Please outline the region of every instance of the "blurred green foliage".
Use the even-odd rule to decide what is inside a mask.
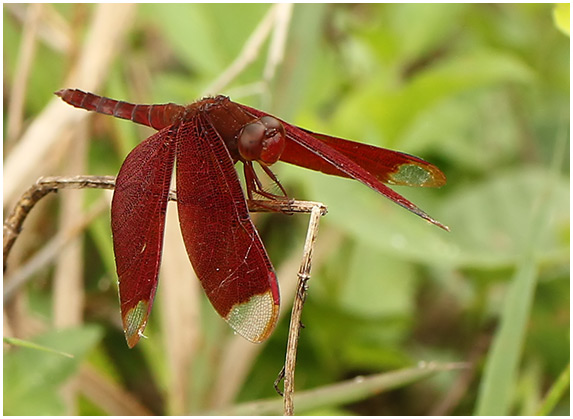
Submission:
[[[268,41],[252,63],[223,92],[236,101],[258,107],[308,129],[415,154],[438,165],[448,177],[448,184],[440,190],[398,190],[452,230],[447,234],[384,199],[357,182],[332,177],[280,163],[272,167],[293,197],[323,202],[330,210],[322,222],[317,245],[326,249],[324,259],[313,266],[297,365],[297,389],[308,389],[351,378],[415,365],[419,361],[472,362],[471,373],[448,373],[344,407],[331,406],[317,412],[368,414],[469,414],[486,411],[493,414],[534,414],[540,406],[526,401],[541,400],[569,362],[569,159],[570,69],[569,38],[555,26],[553,4],[392,4],[314,5],[294,5],[283,61],[263,89],[252,87],[263,81]],[[128,39],[100,94],[130,101],[152,103],[193,101],[230,65],[270,6],[262,4],[141,4]],[[161,324],[152,316],[144,346],[128,353],[117,327],[107,324],[100,342],[92,326],[101,321],[87,313],[85,334],[53,332],[41,342],[67,352],[92,350],[88,360],[130,391],[154,413],[168,413],[164,355],[158,342]],[[56,391],[83,358],[59,360],[57,379],[34,378],[57,356],[21,349],[4,355],[4,412],[8,414],[64,414]],[[86,296],[120,314],[116,295],[95,286],[101,277],[115,278],[108,214],[93,223],[86,238]],[[31,119],[42,110],[54,91],[63,87],[68,61],[41,42],[28,83],[25,113]],[[208,409],[209,389],[225,329],[207,303],[203,328],[210,330],[195,365],[189,397],[190,414]],[[283,320],[262,351],[237,399],[242,402],[275,395],[272,385],[283,360],[288,323]],[[127,122],[105,121],[122,141],[110,141],[103,129],[98,130],[90,147],[90,174],[115,174],[127,152],[146,134]],[[257,224],[276,267],[281,265],[287,247],[302,249],[307,217],[261,216]],[[13,81],[23,26],[14,14],[4,9],[4,87]],[[88,24],[94,5],[59,5],[54,8],[67,19]],[[30,310],[49,318],[49,289],[31,286]],[[494,362],[513,366],[507,387],[497,389],[487,366]],[[523,333],[519,342],[504,342],[500,325]],[[510,295],[522,295],[522,316],[508,309]],[[451,406],[440,404],[459,386],[467,386]],[[86,401],[80,403],[80,415],[103,412]],[[568,397],[557,403],[554,413],[569,414]],[[143,381],[156,390],[157,401],[140,390]],[[487,394],[504,393],[504,401],[489,402]],[[491,342],[509,351],[495,356]]]

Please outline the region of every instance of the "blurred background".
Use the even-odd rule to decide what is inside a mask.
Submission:
[[[395,189],[452,230],[447,234],[360,184],[277,162],[273,169],[292,198],[324,202],[330,210],[321,222],[303,318],[296,375],[296,391],[325,388],[326,398],[295,406],[297,414],[443,415],[569,413],[570,272],[569,151],[570,80],[569,5],[465,4],[174,5],[4,4],[4,66],[4,215],[41,175],[116,175],[128,151],[154,131],[142,126],[66,106],[52,93],[68,86],[135,103],[189,103],[208,94],[222,94],[311,130],[415,154],[439,166],[449,179],[442,189]],[[170,204],[159,288],[146,336],[134,349],[128,350],[121,327],[109,216],[110,191],[68,189],[43,199],[31,212],[9,258],[4,277],[4,335],[72,354],[74,358],[20,345],[4,345],[4,414],[158,414],[239,413],[238,407],[262,398],[276,401],[271,414],[283,412],[272,384],[284,362],[289,314],[308,221],[308,215],[252,214],[280,279],[283,317],[269,341],[255,346],[234,335],[208,303],[190,267]],[[389,384],[369,391],[339,395],[327,386],[351,379],[378,375],[389,377]],[[417,376],[416,371],[428,364],[464,367]],[[398,369],[414,374],[407,381],[390,378]]]

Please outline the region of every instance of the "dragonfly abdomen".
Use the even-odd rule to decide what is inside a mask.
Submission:
[[[159,130],[173,124],[182,114],[185,109],[184,107],[173,103],[154,105],[139,105],[116,100],[75,89],[64,89],[54,93],[67,103],[75,107],[132,121]]]

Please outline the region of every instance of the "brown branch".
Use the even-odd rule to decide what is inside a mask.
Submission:
[[[326,214],[327,208],[321,204],[316,204],[312,209],[306,238],[301,266],[298,275],[299,280],[292,309],[284,370],[284,415],[294,416],[294,376],[296,361],[298,341],[301,325],[302,309],[306,298],[310,276],[311,262],[314,246],[317,236],[320,217]]]
[[[44,6],[40,4],[31,4],[27,9],[25,15],[22,40],[14,79],[10,94],[10,100],[8,104],[8,111],[6,139],[6,143],[11,147],[20,134],[23,124],[24,107],[26,91],[29,86],[28,79],[33,63],[36,47],[37,35],[41,12],[41,10]]]
[[[90,188],[113,189],[115,185],[115,177],[109,176],[76,176],[72,177],[49,177],[41,178],[22,195],[12,211],[5,220],[3,228],[3,270],[5,271],[8,256],[17,238],[20,233],[24,222],[29,213],[39,200],[50,193],[55,192],[59,189],[77,189]]]
[[[80,175],[70,177],[61,176],[41,178],[23,194],[4,222],[3,251],[3,269],[6,270],[6,262],[11,249],[21,230],[23,222],[36,203],[45,196],[60,189],[82,189],[86,188],[109,189],[115,189],[115,176],[100,176]],[[250,212],[269,212],[304,213],[310,212],[315,205],[323,205],[309,201],[303,201],[287,200],[283,201],[249,200],[248,205]],[[176,201],[176,192],[171,190],[169,196],[169,200]]]
[[[132,415],[141,416],[154,415],[143,402],[135,398],[133,394],[111,379],[108,374],[104,374],[93,367],[84,363],[80,366],[79,373],[78,387],[82,394],[89,400],[104,410],[107,414],[115,416],[130,416]]]

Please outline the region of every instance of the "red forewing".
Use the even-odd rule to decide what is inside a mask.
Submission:
[[[300,129],[323,142],[346,156],[376,177],[379,181],[390,184],[423,187],[436,187],[443,186],[446,182],[445,175],[435,166],[417,157],[404,153],[321,134]],[[328,174],[346,177],[350,176],[343,172],[314,153],[293,141],[289,141],[279,160]]]
[[[129,347],[133,347],[138,342],[146,324],[156,291],[163,239],[166,209],[175,153],[175,133],[171,127],[167,127],[147,139],[139,145],[128,155],[119,172],[113,197],[111,215],[114,249],[118,277],[121,308],[124,330]]]
[[[448,231],[450,229],[431,217],[407,199],[382,183],[406,184],[418,186],[437,186],[445,181],[443,174],[434,166],[416,157],[371,146],[363,145],[357,148],[352,148],[353,142],[318,134],[319,139],[312,133],[287,123],[283,121],[287,137],[287,144],[280,160],[323,172],[352,178],[361,182],[405,208],[430,222]],[[370,159],[357,157],[363,152],[368,152],[367,148],[375,149],[378,156],[384,156],[387,151],[400,156],[407,164],[389,167],[384,164],[368,163]],[[258,118],[267,114],[256,109],[241,105],[248,112]],[[428,173],[425,175],[410,171],[418,169]],[[431,180],[432,177],[444,179]],[[427,174],[428,179],[424,180]]]
[[[279,294],[276,276],[261,240],[250,218],[242,189],[229,152],[214,126],[201,113],[180,126],[177,136],[177,166],[176,171],[178,212],[183,237],[188,254],[195,271],[209,299],[217,311],[237,332],[250,341],[261,342],[270,335],[278,319],[279,305]]]

